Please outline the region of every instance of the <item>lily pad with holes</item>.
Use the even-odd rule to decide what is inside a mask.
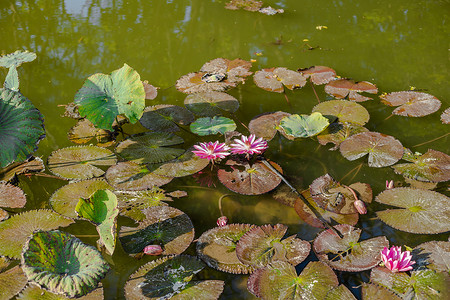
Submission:
[[[323,115],[337,117],[339,122],[348,122],[360,125],[362,126],[368,122],[370,117],[369,113],[365,107],[357,103],[351,101],[345,100],[330,100],[318,104],[313,108],[312,112],[319,112]]]
[[[364,283],[363,282],[361,294],[362,292],[362,298],[366,300],[391,299],[389,300],[400,300],[403,298],[400,298],[397,294],[390,290],[382,286],[376,284]]]
[[[25,194],[22,189],[18,187],[0,180],[0,207],[19,208],[21,208],[25,206],[26,202],[26,198]]]
[[[31,174],[41,172],[45,170],[44,162],[41,158],[32,156],[23,162],[19,162],[13,163],[2,169],[0,169],[0,181],[10,181],[17,175],[27,173]]]
[[[139,75],[136,71],[126,64],[121,68],[114,71],[109,75],[98,73],[90,76],[84,83],[81,89],[76,93],[74,101],[78,106],[78,110],[81,116],[90,120],[96,127],[108,130],[113,130],[112,125],[117,116],[122,114],[128,118],[131,123],[136,123],[142,115],[145,105],[145,91]]]
[[[231,119],[224,117],[219,117],[206,117],[198,119],[190,125],[190,130],[194,133],[201,136],[212,135],[220,133],[221,134],[235,130],[236,126],[235,122]]]
[[[15,161],[20,162],[30,158],[32,153],[37,150],[38,144],[45,136],[44,123],[43,116],[33,104],[19,92],[14,91],[0,87],[0,168],[4,168]]]
[[[192,146],[191,148],[187,149],[186,152],[173,160],[163,163],[157,168],[152,173],[162,176],[169,177],[183,177],[196,174],[210,164],[208,159],[203,159],[195,155],[192,151],[195,150]]]
[[[356,300],[356,298],[355,297],[345,285],[342,284],[338,286],[329,291],[324,299],[325,300],[334,300],[338,299],[341,300]]]
[[[369,131],[353,135],[341,143],[340,148],[341,154],[347,159],[353,161],[368,154],[368,163],[370,167],[383,167],[392,165],[402,158],[403,154],[403,146],[398,140],[391,136],[376,132],[371,132]]]
[[[53,293],[45,290],[36,285],[32,284],[26,287],[18,296],[17,299],[24,300],[32,300],[36,299],[43,300],[68,300],[71,299],[63,295]],[[93,300],[104,299],[103,286],[102,288],[100,282],[99,286],[87,294],[76,299],[80,300]]]
[[[366,81],[356,82],[352,80],[346,79],[339,79],[330,82],[324,87],[325,92],[339,99],[342,99],[348,97],[348,99],[354,101],[361,102],[373,99],[365,96],[363,96],[359,93],[363,92],[373,94],[377,94],[378,90],[376,86],[371,83]]]
[[[321,133],[316,137],[321,145],[325,145],[328,143],[334,144],[334,146],[328,150],[337,150],[342,142],[351,136],[360,133],[369,131],[368,129],[360,125],[354,123],[344,122],[346,123],[337,122],[331,124]]]
[[[403,91],[399,92],[395,92],[380,96],[381,102],[387,105],[398,107],[391,113],[395,115],[413,117],[422,117],[433,113],[438,111],[441,106],[441,101],[435,97],[429,94],[421,92],[409,91]]]
[[[107,166],[114,165],[117,161],[116,156],[110,150],[95,146],[88,145],[90,146],[75,146],[59,149],[52,152],[48,158],[48,167],[51,172],[60,177],[68,179],[89,179],[89,178],[102,176],[105,172],[97,166]]]
[[[345,224],[333,226],[344,236],[341,238],[329,229],[319,234],[313,243],[313,249],[320,261],[324,262],[334,269],[343,271],[358,272],[370,269],[378,265],[381,261],[381,250],[389,246],[389,242],[384,235],[358,242],[361,234],[361,229],[356,228]]]
[[[240,238],[236,246],[236,254],[239,260],[244,264],[253,266],[257,269],[265,266],[276,261],[285,261],[295,266],[302,262],[309,254],[311,247],[309,242],[299,239],[294,235],[284,239],[283,238],[287,231],[288,227],[282,224],[276,224],[275,226],[267,225],[258,226],[251,229]]]
[[[212,117],[225,114],[224,112],[234,113],[239,107],[239,103],[236,98],[226,93],[220,92],[213,91],[209,92],[206,92],[191,94],[186,97],[184,101],[185,107],[195,114],[199,116],[203,116]]]
[[[159,163],[171,160],[181,155],[186,150],[167,147],[181,144],[184,142],[182,138],[171,133],[157,132],[146,132],[131,136],[118,144],[115,150],[119,156],[127,160],[140,164],[155,163]]]
[[[12,299],[16,295],[27,285],[28,279],[23,272],[19,265],[15,267],[4,272],[0,274],[0,299]]]
[[[119,232],[119,239],[125,252],[129,254],[137,254],[143,251],[147,245],[157,244],[161,246],[163,250],[162,255],[180,254],[188,247],[193,240],[194,236],[194,227],[189,217],[183,212],[175,208],[167,206],[155,206],[142,210],[146,218],[138,223],[138,227],[132,227],[122,226]]]
[[[268,91],[281,93],[285,91],[283,85],[287,88],[291,90],[297,89],[303,87],[306,83],[306,78],[301,74],[283,67],[278,67],[276,68],[264,69],[256,72],[253,78],[256,85],[261,88]]]
[[[284,130],[285,134],[292,138],[302,138],[311,137],[317,135],[327,128],[330,123],[328,119],[324,117],[320,112],[314,112],[310,115],[301,115],[295,114],[282,118],[280,122],[280,127]]]
[[[241,237],[247,232],[252,229],[255,225],[243,224],[229,224],[222,227],[216,227],[205,232],[198,239],[196,248],[198,256],[210,267],[220,271],[236,274],[245,274],[250,273],[256,269],[253,266],[242,263],[236,255],[236,245]]]
[[[335,70],[325,66],[313,66],[308,68],[302,69],[298,69],[298,73],[299,72],[306,78],[310,78],[310,81],[316,85],[320,85],[325,84],[335,79],[336,78],[336,74]]]
[[[257,195],[267,193],[276,187],[281,183],[281,179],[266,166],[261,162],[257,161],[250,165],[248,161],[241,160],[237,157],[232,159],[228,159],[226,163],[227,169],[218,169],[218,179],[229,189],[240,194],[251,195]],[[282,171],[280,166],[273,162],[270,162],[278,171]]]
[[[421,234],[435,234],[450,231],[450,216],[449,197],[434,191],[410,188],[393,188],[395,189],[386,190],[376,196],[375,201],[380,203],[399,207],[396,209],[390,209],[377,212],[377,217],[390,226],[402,231]]]
[[[268,141],[272,140],[277,132],[279,132],[287,138],[292,139],[286,135],[282,129],[279,125],[281,120],[285,117],[292,115],[286,112],[278,111],[273,113],[268,113],[260,115],[252,119],[249,124],[249,129],[250,133],[255,134],[256,137],[261,137],[265,140]]]
[[[450,272],[450,241],[429,241],[421,244],[415,247],[412,252],[417,265],[422,267],[423,266],[427,268],[432,269],[439,272]]]
[[[70,297],[79,297],[84,295],[96,288],[99,282],[109,270],[109,266],[104,260],[101,255],[93,246],[87,245],[71,234],[65,233],[58,230],[52,231],[40,231],[34,232],[25,245],[21,256],[22,269],[30,281],[53,293],[60,294]]]
[[[180,130],[180,125],[184,126],[188,125],[194,121],[194,115],[189,111],[186,108],[174,105],[157,105],[146,107],[142,116],[140,122],[144,127],[150,130],[160,132],[176,132]]]

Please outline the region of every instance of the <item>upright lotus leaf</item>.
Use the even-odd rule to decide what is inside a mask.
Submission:
[[[229,224],[222,227],[216,227],[205,232],[198,239],[196,248],[197,250],[197,255],[210,267],[220,271],[237,274],[245,274],[250,273],[256,269],[252,266],[241,262],[236,255],[236,245],[242,236],[254,227],[254,225],[244,224]]]
[[[18,187],[3,181],[0,181],[0,207],[19,208],[21,208],[25,206],[26,202],[26,198],[25,194],[22,189]]]
[[[261,268],[275,261],[285,261],[295,266],[303,261],[309,254],[311,247],[308,242],[295,237],[295,235],[284,239],[283,238],[287,231],[287,226],[281,224],[277,224],[274,226],[268,225],[258,226],[251,229],[240,238],[236,246],[236,254],[238,258],[242,263],[253,266],[256,268]]]
[[[225,8],[231,10],[237,10],[241,8],[248,11],[257,11],[262,7],[263,3],[262,1],[252,0],[230,0],[230,1],[226,3]]]
[[[409,160],[413,163],[397,164],[392,167],[396,173],[415,180],[431,182],[444,182],[450,180],[450,156],[442,152],[430,149],[425,154],[416,156]]]
[[[26,288],[18,295],[17,299],[24,300],[33,300],[37,299],[42,300],[68,300],[71,299],[63,295],[53,293],[45,290],[33,284],[26,286]],[[104,299],[103,286],[102,288],[100,282],[99,286],[87,294],[76,299],[80,300],[93,300]]]
[[[184,142],[182,138],[171,133],[157,132],[146,132],[131,136],[118,144],[115,150],[118,155],[125,159],[139,164],[158,163],[168,161],[181,155],[186,150],[175,148],[166,147],[182,144]]]
[[[75,222],[74,221],[49,210],[43,209],[38,210],[32,210],[14,215],[6,221],[0,222],[0,254],[11,258],[18,259],[25,243],[28,237],[36,230],[51,230],[60,227],[65,227]]]
[[[415,247],[412,253],[414,255],[414,259],[419,266],[424,266],[430,269],[441,272],[445,272],[450,273],[450,241],[429,241],[421,244]]]
[[[227,159],[226,165],[230,167],[223,169],[219,169],[217,174],[220,181],[229,189],[240,194],[251,195],[257,195],[266,193],[272,190],[281,183],[281,179],[261,162],[257,161],[250,165],[248,161],[237,158]],[[273,162],[269,162],[279,171],[282,172],[281,167],[277,164]],[[231,167],[231,169],[227,168]]]
[[[125,252],[129,254],[137,254],[143,251],[147,245],[153,245],[157,244],[161,246],[163,250],[162,255],[180,254],[188,247],[193,240],[194,236],[194,227],[189,217],[183,212],[175,208],[167,206],[156,206],[145,209],[143,212],[147,218],[140,222],[137,227],[132,227],[122,226],[119,233],[119,239]]]
[[[342,300],[357,300],[355,297],[345,285],[342,284],[338,286],[329,291],[324,299],[325,300],[335,300],[337,299]]]
[[[19,265],[15,267],[4,272],[0,274],[0,299],[11,299],[21,291],[26,285],[28,281],[27,277],[25,275]]]
[[[385,236],[381,236],[358,242],[362,230],[345,224],[333,226],[344,236],[341,238],[329,229],[319,234],[313,243],[313,249],[320,261],[324,262],[334,269],[343,271],[358,272],[370,269],[378,265],[381,261],[381,250],[390,245]]]
[[[43,116],[33,104],[19,92],[14,91],[0,87],[0,168],[3,168],[15,161],[20,162],[29,158],[33,152],[37,150],[38,144],[45,136],[44,123]]]
[[[422,117],[438,111],[441,105],[441,101],[440,101],[435,97],[429,94],[421,92],[409,91],[403,91],[399,92],[395,92],[380,96],[381,102],[387,105],[392,106],[399,106],[391,113],[395,115],[413,117]]]
[[[80,198],[78,203],[75,208],[78,216],[88,220],[95,224],[99,235],[100,245],[104,245],[109,254],[112,255],[114,252],[116,241],[116,221],[119,213],[117,196],[109,190],[105,189],[106,190],[98,190],[88,198]]]
[[[450,107],[446,109],[441,115],[440,119],[443,124],[450,124]]]
[[[335,79],[336,78],[336,74],[335,70],[325,66],[314,66],[307,68],[297,70],[306,78],[310,78],[310,81],[316,85],[320,85],[325,84]]]
[[[341,154],[347,159],[351,161],[355,160],[368,154],[368,163],[370,167],[383,167],[392,165],[402,158],[403,154],[403,146],[398,140],[391,136],[376,132],[369,132],[371,131],[357,134],[350,137],[341,143],[340,148]]]
[[[370,116],[366,108],[360,104],[352,101],[346,100],[330,100],[318,104],[313,108],[312,112],[319,112],[323,115],[332,116],[337,117],[339,122],[347,122],[357,124],[362,126],[366,124],[369,120]]]
[[[41,158],[32,156],[23,162],[19,162],[13,163],[2,169],[0,169],[0,181],[10,181],[17,175],[28,173],[36,173],[41,172],[45,170],[44,162]]]
[[[32,52],[18,50],[13,53],[1,56],[0,59],[0,67],[9,68],[8,73],[5,79],[4,87],[14,91],[18,91],[19,87],[19,80],[18,76],[17,69],[22,63],[26,62],[30,62],[36,59],[36,54]]]
[[[204,92],[192,94],[189,95],[185,98],[184,103],[187,109],[199,116],[213,117],[218,115],[222,115],[226,112],[233,113],[239,108],[239,104],[238,100],[234,97],[226,93],[213,91],[208,92]]]
[[[372,98],[364,96],[358,93],[363,92],[373,94],[377,94],[378,90],[376,86],[371,83],[366,81],[356,82],[352,80],[346,79],[339,79],[329,82],[325,87],[325,92],[339,99],[342,99],[348,97],[348,99],[353,101],[360,102],[371,100]]]
[[[190,125],[190,130],[194,133],[201,136],[212,135],[220,133],[221,134],[235,130],[236,126],[235,122],[231,119],[224,117],[220,117],[214,116],[216,117],[206,117],[198,119]]]
[[[374,284],[363,283],[362,288],[362,299],[367,300],[389,299],[392,300],[400,300],[403,298],[400,298],[397,294],[390,290],[382,286]]]
[[[306,78],[300,73],[281,67],[276,67],[278,68],[264,69],[256,72],[253,78],[256,85],[261,88],[268,91],[281,93],[284,92],[283,84],[287,88],[291,90],[297,89],[303,87],[306,83]]]
[[[112,125],[117,116],[121,114],[125,115],[132,124],[136,123],[142,115],[145,105],[145,92],[144,87],[137,72],[126,64],[121,68],[114,71],[109,75],[98,73],[90,76],[84,83],[81,89],[76,93],[74,101],[77,104],[80,115],[90,120],[96,127],[108,130],[113,130]]]
[[[152,85],[146,80],[145,79],[142,83],[144,87],[145,93],[145,99],[152,100],[156,98],[158,93],[157,91],[159,88]]]
[[[251,133],[258,137],[262,137],[264,140],[268,141],[272,140],[277,132],[279,132],[287,138],[291,138],[287,136],[279,125],[281,120],[285,117],[292,115],[281,111],[277,111],[279,112],[269,113],[263,114],[256,117],[251,120],[248,127],[250,132]]]
[[[396,188],[384,191],[376,196],[375,201],[380,203],[399,207],[399,209],[390,209],[377,212],[377,216],[385,223],[399,230],[413,233],[424,234],[435,234],[450,231],[450,209],[449,205],[450,198],[437,192],[420,189],[406,188]]]
[[[338,280],[334,272],[325,264],[321,262],[310,262],[303,270],[300,275],[297,276],[294,266],[286,262],[280,261],[276,261],[271,264],[251,274],[248,280],[248,289],[256,296],[263,299],[282,299],[305,300],[315,300],[324,299],[327,294],[330,290],[338,285]]]
[[[4,83],[4,88],[14,91],[19,91],[20,80],[19,79],[18,75],[17,68],[13,66],[14,67],[9,68],[9,70]]]
[[[333,143],[334,147],[328,149],[333,151],[338,149],[341,143],[349,137],[356,134],[369,131],[368,129],[360,125],[354,123],[346,122],[342,123],[340,122],[336,122],[329,125],[322,133],[317,136],[318,141],[321,145],[325,145],[328,143]]]
[[[79,297],[85,295],[97,287],[99,282],[109,270],[109,266],[102,257],[100,253],[92,246],[85,244],[73,235],[57,230],[51,231],[40,231],[34,232],[27,242],[23,249],[21,260],[22,268],[24,272],[30,281],[53,293],[60,294],[70,297]]]
[[[194,121],[194,115],[188,110],[186,108],[174,105],[157,105],[146,107],[142,116],[139,122],[146,128],[153,131],[164,132],[176,132],[180,130],[180,125],[188,125]]]
[[[386,268],[377,267],[371,270],[370,281],[375,284],[382,285],[398,295],[403,299],[449,299],[450,295],[450,277],[448,273],[442,272],[437,272],[427,269],[415,271],[411,271],[411,276],[404,272],[392,272]]]
[[[310,115],[301,115],[295,114],[282,118],[280,122],[280,127],[284,130],[285,134],[293,138],[303,138],[315,136],[327,128],[330,122],[320,112],[315,112]]]
[[[173,160],[163,163],[157,168],[152,173],[162,176],[171,177],[182,177],[192,175],[200,171],[210,164],[208,159],[203,159],[195,155],[192,151],[196,149],[190,147],[186,152]]]

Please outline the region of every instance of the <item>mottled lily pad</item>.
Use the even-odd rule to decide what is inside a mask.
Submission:
[[[292,115],[286,112],[278,111],[273,113],[268,113],[260,115],[252,119],[249,124],[249,131],[257,137],[261,137],[265,140],[268,141],[272,140],[277,132],[279,132],[287,138],[289,138],[282,129],[279,125],[282,118]]]
[[[13,163],[2,169],[0,169],[0,181],[9,181],[17,175],[27,173],[31,173],[29,174],[41,172],[46,169],[45,168],[43,160],[41,158],[32,156],[23,162],[19,162]]]
[[[371,284],[363,283],[362,288],[362,299],[367,300],[376,300],[383,299],[396,300],[400,300],[403,298],[400,298],[397,294],[382,286],[377,285],[375,284]]]
[[[220,133],[221,134],[225,134],[225,132],[229,132],[235,130],[236,126],[235,122],[231,119],[224,117],[219,117],[206,117],[198,119],[190,125],[190,130],[194,133],[201,136],[212,135]]]
[[[380,96],[381,102],[387,105],[398,107],[391,113],[395,115],[413,117],[420,117],[428,115],[437,111],[441,107],[441,102],[435,97],[429,94],[421,92],[409,91],[403,91],[399,92],[395,92]]]
[[[207,92],[191,94],[186,97],[184,101],[185,107],[195,114],[199,116],[203,116],[212,117],[219,115],[223,115],[224,112],[234,113],[239,107],[239,103],[236,98],[226,93],[221,92],[211,91],[212,92]]]
[[[334,144],[334,146],[328,150],[337,150],[342,142],[351,136],[360,133],[369,131],[368,129],[360,125],[353,123],[348,122],[340,123],[342,122],[337,122],[331,124],[321,133],[316,137],[321,145],[325,145],[328,143]]]
[[[443,124],[450,124],[450,107],[446,109],[441,115],[440,119]]]
[[[329,229],[320,233],[313,243],[313,249],[320,261],[326,263],[334,269],[345,271],[357,272],[373,268],[381,262],[381,250],[390,245],[385,236],[381,236],[358,242],[361,234],[361,230],[345,224],[333,226],[343,235],[342,239]]]
[[[297,70],[306,78],[310,78],[311,82],[315,84],[316,85],[320,85],[325,84],[336,78],[336,74],[335,70],[325,66],[314,66],[307,68]]]
[[[341,154],[347,159],[353,161],[368,154],[368,163],[370,167],[383,167],[392,165],[402,158],[403,154],[403,146],[398,140],[391,136],[375,132],[369,132],[371,131],[357,134],[350,137],[341,143],[340,148]]]
[[[103,278],[109,269],[109,265],[104,260],[101,255],[93,246],[87,245],[74,236],[57,230],[52,231],[38,231],[34,233],[27,242],[23,249],[21,262],[23,271],[31,282],[35,283],[49,291],[58,294],[62,294],[69,297],[78,297],[86,294],[97,287],[98,282]]]
[[[209,74],[225,74],[228,81],[234,84],[241,83],[245,82],[245,78],[251,75],[252,73],[250,69],[252,65],[251,62],[243,60],[238,58],[233,60],[230,60],[222,58],[216,58],[206,63],[201,67],[200,71],[205,72]]]
[[[194,121],[194,115],[189,111],[186,108],[174,105],[158,105],[154,106],[150,106],[146,107],[142,116],[139,122],[146,128],[153,131],[164,132],[176,132],[180,130],[180,125],[188,125]]]
[[[359,93],[363,92],[373,94],[377,94],[378,90],[376,86],[371,83],[366,81],[356,82],[352,80],[346,79],[339,79],[329,82],[325,87],[325,92],[339,99],[342,99],[348,97],[348,99],[353,101],[360,102],[366,101],[371,99],[373,99],[369,97],[363,96]]]
[[[71,299],[62,295],[53,293],[45,290],[33,284],[28,286],[18,295],[17,299],[24,300],[33,300],[37,299],[42,300],[67,300]],[[76,299],[80,300],[93,300],[104,299],[103,287],[101,287],[101,283],[99,283],[98,287],[93,290],[87,294]]]
[[[15,267],[0,274],[0,299],[11,299],[17,294],[27,285],[28,279],[23,272],[19,265]]]
[[[0,207],[19,208],[24,207],[26,203],[26,198],[25,194],[22,189],[18,187],[8,183],[1,181],[0,182]]]
[[[256,72],[253,78],[256,85],[261,88],[268,91],[281,93],[285,91],[283,85],[287,88],[291,90],[297,89],[303,87],[306,83],[306,78],[301,74],[297,72],[281,67],[276,67],[278,68],[264,69]]]
[[[365,107],[357,103],[351,101],[345,100],[330,100],[318,104],[313,108],[312,112],[319,112],[324,115],[337,117],[339,122],[348,122],[360,125],[362,126],[368,122],[370,117],[369,113]]]
[[[310,115],[301,115],[295,114],[282,118],[280,122],[280,127],[284,130],[285,134],[292,138],[303,138],[315,136],[327,128],[330,123],[328,119],[323,116],[320,112],[314,112]]]
[[[450,241],[429,241],[421,244],[415,247],[412,253],[416,262],[420,266],[424,266],[430,269],[437,271],[445,272],[450,273]]]
[[[398,207],[398,209],[390,209],[383,211],[378,211],[377,216],[385,223],[399,230],[413,233],[426,234],[435,234],[450,231],[450,208],[449,204],[450,198],[437,192],[419,189],[407,188],[393,188],[395,189],[386,190],[379,194],[375,199],[377,202]]]
[[[230,1],[226,3],[225,8],[231,10],[237,10],[242,8],[243,9],[249,11],[257,11],[262,7],[263,3],[262,1],[254,0],[230,0]]]
[[[197,156],[192,152],[195,148],[191,147],[186,152],[175,159],[161,164],[160,166],[153,171],[153,173],[161,176],[170,177],[182,177],[192,175],[200,171],[210,164],[208,159],[203,159]]]
[[[344,300],[358,300],[355,297],[346,286],[341,284],[341,285],[338,286],[329,291],[324,299],[325,300],[337,300],[335,299]]]

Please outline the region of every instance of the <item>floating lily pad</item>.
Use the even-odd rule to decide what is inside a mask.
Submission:
[[[0,274],[0,299],[11,299],[23,289],[27,283],[28,279],[23,272],[19,265],[15,267]]]
[[[232,159],[228,159],[226,165],[231,167],[231,170],[225,169],[218,169],[218,179],[229,189],[240,194],[251,195],[257,195],[267,193],[276,187],[281,183],[281,179],[266,166],[261,162],[258,161],[250,165],[248,161],[242,161],[237,158]],[[280,166],[273,162],[270,162],[277,170],[282,171]]]
[[[125,159],[139,164],[158,163],[168,161],[181,155],[186,150],[175,148],[166,147],[182,144],[184,142],[182,138],[176,135],[170,133],[156,132],[146,132],[131,136],[118,144],[115,150],[118,155]]]
[[[145,99],[152,100],[156,98],[158,93],[157,90],[159,88],[155,87],[149,83],[148,82],[147,80],[143,80],[142,83],[144,87],[145,93]]]
[[[3,221],[9,218],[9,213],[3,209],[0,208],[0,221]]]
[[[429,149],[425,154],[417,156],[412,157],[408,160],[413,163],[398,164],[393,166],[392,167],[396,173],[415,180],[431,182],[444,182],[450,180],[450,156],[442,152]]]
[[[392,106],[399,106],[391,113],[395,115],[413,117],[420,117],[428,115],[437,111],[441,107],[441,102],[435,97],[429,94],[421,92],[409,91],[403,91],[399,92],[395,92],[380,96],[381,102],[387,105]]]
[[[103,278],[109,269],[108,265],[104,260],[101,255],[93,246],[87,245],[74,236],[70,234],[55,230],[53,231],[36,231],[29,239],[24,247],[22,254],[22,269],[30,281],[35,283],[49,291],[58,294],[62,294],[69,297],[78,297],[86,294],[97,287],[98,282]]]
[[[132,227],[122,226],[119,233],[119,239],[125,252],[129,254],[137,254],[143,251],[147,245],[158,244],[163,248],[162,255],[180,254],[188,247],[193,240],[194,236],[194,227],[189,217],[183,212],[175,208],[167,206],[156,206],[145,209],[143,212],[147,218],[140,222],[137,227]]]
[[[227,80],[225,74],[221,73],[217,74],[212,74],[205,72],[196,72],[194,73],[190,73],[179,78],[176,83],[176,88],[181,92],[188,94],[197,93],[201,93],[215,91],[225,91],[237,85]],[[219,79],[211,81],[202,80],[206,74],[206,76],[211,75],[220,75]]]
[[[218,116],[212,118],[210,117],[199,118],[194,122],[190,124],[190,130],[194,133],[201,136],[212,135],[220,133],[221,134],[225,134],[225,132],[229,132],[235,130],[236,126],[235,122],[231,119],[224,117],[216,117]]]
[[[377,216],[385,223],[399,230],[413,233],[426,234],[435,234],[450,231],[450,216],[449,197],[433,191],[409,188],[393,188],[395,189],[386,190],[379,194],[375,199],[377,202],[398,207],[400,209],[390,209],[383,211],[378,211]]]
[[[174,105],[158,105],[154,106],[150,106],[146,107],[142,116],[139,122],[146,128],[153,131],[164,132],[176,132],[180,130],[179,125],[188,125],[194,121],[194,115],[189,111],[186,108]]]
[[[37,299],[42,300],[67,300],[71,299],[62,295],[53,293],[45,290],[33,284],[28,286],[18,295],[17,299],[24,300],[33,300]],[[93,300],[104,299],[103,289],[100,282],[99,286],[84,296],[77,298],[79,300]]]
[[[0,256],[0,272],[2,272],[10,265],[11,261],[8,257],[2,256]]]
[[[412,252],[414,256],[416,263],[420,266],[424,266],[430,269],[437,271],[445,272],[450,273],[450,241],[429,241],[416,246]]]
[[[249,70],[252,66],[251,62],[243,60],[238,58],[233,60],[230,60],[222,58],[216,58],[204,64],[200,70],[201,72],[205,72],[208,74],[225,74],[228,81],[234,84],[241,83],[245,82],[245,78],[253,73]]]
[[[318,104],[313,108],[312,112],[319,112],[323,115],[332,116],[337,117],[339,122],[348,122],[360,125],[362,126],[368,122],[370,117],[369,113],[365,107],[357,103],[351,101],[345,100],[330,100]]]
[[[361,234],[361,230],[345,224],[333,226],[342,233],[343,237],[342,239],[329,229],[320,233],[313,243],[313,249],[320,261],[326,263],[334,269],[345,271],[357,272],[373,268],[381,262],[381,250],[390,245],[385,236],[381,236],[358,242]]]
[[[299,239],[294,235],[284,239],[283,238],[287,231],[288,227],[282,224],[278,224],[274,226],[268,225],[258,226],[251,229],[240,238],[236,246],[236,254],[239,260],[244,264],[253,266],[256,268],[261,268],[275,261],[285,261],[295,266],[303,261],[309,254],[311,247],[309,242]]]
[[[375,284],[371,284],[363,283],[362,288],[362,299],[367,300],[389,299],[392,300],[400,300],[403,298],[401,298],[395,293],[382,286],[377,285]]]
[[[87,119],[81,119],[78,123],[69,130],[68,135],[69,140],[77,144],[84,144],[88,142],[95,137],[98,130],[99,129],[95,128],[94,124]]]
[[[340,148],[341,154],[347,159],[353,161],[368,154],[368,163],[370,167],[383,167],[392,165],[402,158],[403,154],[403,146],[398,140],[391,136],[375,132],[369,132],[371,131],[357,134],[350,137],[341,143]]]
[[[182,177],[192,175],[200,171],[210,164],[208,159],[203,159],[195,155],[192,151],[195,150],[192,146],[183,154],[173,160],[163,163],[157,168],[152,173],[162,176],[171,177]]]
[[[325,84],[336,78],[336,74],[335,70],[325,66],[314,66],[307,68],[297,70],[306,78],[310,78],[311,82],[315,84],[316,85],[320,85]]]
[[[360,102],[366,101],[371,99],[373,99],[369,97],[363,96],[359,93],[363,92],[373,94],[377,94],[378,90],[376,86],[371,83],[366,81],[356,82],[352,80],[346,79],[339,79],[329,82],[325,87],[325,92],[339,99],[342,99],[348,97],[348,99],[353,101]]]
[[[145,105],[145,92],[144,87],[137,72],[126,64],[121,68],[114,71],[109,75],[98,73],[90,76],[84,83],[81,89],[76,93],[74,102],[78,105],[78,110],[81,116],[90,120],[96,127],[108,130],[113,130],[112,125],[117,116],[121,114],[125,115],[132,124],[136,123],[142,115]]]
[[[236,98],[226,93],[221,92],[211,91],[212,92],[207,92],[191,94],[186,97],[184,101],[185,107],[195,114],[199,116],[204,116],[213,117],[219,115],[223,115],[224,112],[234,113],[239,107],[239,103]]]
[[[325,300],[337,300],[335,299],[344,300],[357,300],[355,297],[346,286],[341,284],[341,285],[338,286],[329,291],[324,299]]]
[[[285,137],[289,138],[282,129],[279,125],[282,118],[292,115],[283,111],[279,111],[274,113],[268,113],[260,115],[252,119],[249,124],[249,131],[253,134],[258,137],[262,137],[264,140],[268,141],[272,140],[276,133],[279,132],[285,136]]]
[[[316,137],[321,145],[325,145],[328,143],[332,143],[336,145],[328,150],[337,150],[340,144],[349,137],[356,134],[369,131],[368,129],[360,125],[353,123],[346,122],[342,123],[341,122],[337,122],[331,124],[321,133]]]
[[[310,115],[301,115],[295,114],[282,118],[280,122],[280,126],[284,131],[287,135],[293,138],[303,138],[315,136],[327,128],[330,123],[328,119],[324,117],[320,112],[314,112]]]
[[[0,181],[10,181],[17,175],[28,173],[37,173],[45,170],[44,162],[41,158],[32,156],[23,162],[19,162],[13,163],[2,169],[0,169]]]
[[[253,78],[256,85],[261,88],[268,91],[281,93],[285,91],[283,85],[287,88],[291,90],[297,89],[303,87],[306,83],[306,78],[300,73],[281,67],[276,67],[278,68],[264,69],[256,72]]]
[[[8,183],[0,181],[0,207],[19,208],[24,207],[26,203],[26,197],[23,191],[23,190],[18,187]]]
[[[38,144],[45,136],[44,123],[43,116],[35,106],[27,99],[21,93],[7,89],[0,88],[0,150],[0,169],[15,161],[20,162],[29,158],[33,152],[37,150]]]
[[[441,115],[440,119],[443,124],[450,124],[450,107],[446,109]]]
[[[257,11],[262,7],[263,3],[262,1],[252,0],[230,0],[230,1],[226,3],[225,8],[231,10],[237,10],[242,8],[243,9],[249,11]]]

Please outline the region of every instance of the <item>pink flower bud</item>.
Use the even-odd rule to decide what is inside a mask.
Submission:
[[[160,255],[163,251],[160,245],[149,245],[144,248],[144,253],[148,255]]]
[[[355,207],[359,214],[366,214],[367,212],[367,210],[365,206],[364,202],[358,199],[359,200],[357,200],[353,203]]]
[[[393,189],[394,187],[394,182],[393,180],[389,180],[391,181],[386,180],[386,190]]]
[[[218,218],[217,221],[217,225],[218,227],[222,227],[226,225],[227,225],[228,221],[228,218],[226,216],[222,216]]]

